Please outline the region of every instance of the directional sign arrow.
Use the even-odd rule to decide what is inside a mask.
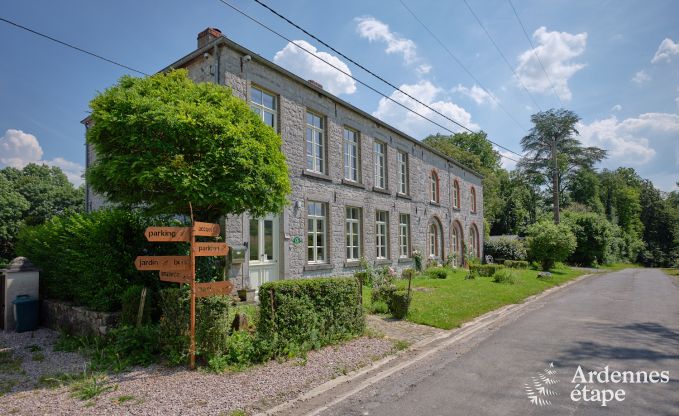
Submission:
[[[200,222],[193,222],[194,235],[199,236],[220,236],[220,228],[219,224],[208,223]]]
[[[149,242],[186,242],[190,241],[190,227],[148,227],[145,231],[145,236]]]
[[[233,289],[233,285],[231,281],[225,280],[227,281],[221,281],[205,283],[195,283],[196,298],[211,296],[222,295],[229,295]]]
[[[190,283],[192,277],[190,272],[182,271],[160,271],[160,280],[163,281],[183,284],[186,283],[186,284]]]
[[[193,251],[195,256],[225,256],[228,254],[229,248],[226,243],[220,242],[198,242],[193,244]]]
[[[191,260],[190,256],[138,256],[135,260],[135,266],[138,270],[142,271],[153,270],[170,271],[191,270]]]

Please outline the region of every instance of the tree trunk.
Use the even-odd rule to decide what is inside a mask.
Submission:
[[[559,225],[560,221],[559,194],[558,164],[557,153],[556,138],[552,142],[552,157],[554,166],[553,167],[552,179],[553,181],[552,187],[553,199],[554,223]]]

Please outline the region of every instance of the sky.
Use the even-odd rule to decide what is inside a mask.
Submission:
[[[583,145],[604,147],[610,154],[597,168],[632,167],[663,191],[676,190],[679,174],[679,2],[671,0],[613,1],[545,0],[365,1],[345,0],[341,2],[261,0],[331,46],[450,119],[470,129],[487,131],[489,139],[520,154],[520,141],[532,126],[530,115],[552,108],[568,108],[581,118],[578,128]],[[420,140],[430,134],[450,132],[402,108],[237,13],[218,0],[87,1],[5,0],[0,7],[1,17],[149,74],[157,71],[196,49],[196,35],[207,27],[219,28],[225,36],[304,78],[319,81],[326,90]],[[125,74],[138,74],[65,47],[0,21],[0,167],[38,162],[61,167],[73,183],[80,184],[85,158],[85,130],[80,121],[88,115],[88,103],[97,93],[111,87]],[[462,128],[391,88],[251,0],[224,0],[334,65],[399,102],[428,117],[454,132]],[[503,157],[503,165],[510,170],[516,163]],[[516,160],[517,156],[498,147],[502,154]]]

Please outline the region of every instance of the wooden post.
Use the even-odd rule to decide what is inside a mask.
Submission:
[[[137,318],[136,325],[138,327],[140,327],[142,323],[144,308],[145,304],[145,300],[147,293],[147,288],[143,286],[141,293],[139,305]]]
[[[195,307],[196,293],[195,288],[196,284],[195,279],[195,255],[194,251],[195,239],[194,221],[191,203],[189,203],[191,218],[190,243],[190,258],[191,276],[189,284],[190,284],[190,345],[189,349],[190,361],[190,369],[196,369],[195,358],[196,349],[195,340]]]

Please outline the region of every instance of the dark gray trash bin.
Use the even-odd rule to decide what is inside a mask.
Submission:
[[[39,309],[39,300],[28,295],[19,295],[11,302],[14,304],[14,308],[16,325],[16,332],[34,331],[38,327]]]

